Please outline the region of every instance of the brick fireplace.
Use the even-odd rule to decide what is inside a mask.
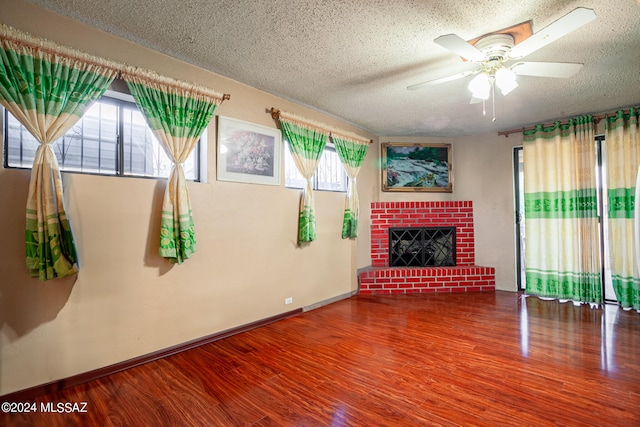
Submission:
[[[495,291],[495,268],[475,265],[475,234],[473,218],[473,205],[471,201],[441,201],[439,202],[372,202],[371,207],[371,252],[372,266],[359,272],[359,293],[364,294],[385,294],[408,293]],[[455,227],[455,266],[429,267],[390,267],[389,262],[389,228],[401,227]]]

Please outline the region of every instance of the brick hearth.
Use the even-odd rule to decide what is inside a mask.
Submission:
[[[372,266],[359,272],[359,293],[366,294],[490,291],[495,291],[495,268],[475,265],[475,241],[473,217],[473,205],[471,201],[445,201],[441,202],[375,202],[371,204],[371,252]],[[437,227],[440,226],[456,226],[456,267],[389,267],[389,251],[388,228],[393,227]]]

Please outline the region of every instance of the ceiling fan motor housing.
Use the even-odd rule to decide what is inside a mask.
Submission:
[[[514,47],[514,38],[508,34],[494,34],[482,38],[477,41],[474,46],[484,54],[488,60],[496,60],[501,62],[507,60],[509,51]]]

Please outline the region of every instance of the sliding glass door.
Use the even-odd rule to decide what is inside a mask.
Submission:
[[[516,276],[517,288],[520,292],[526,289],[525,262],[525,227],[524,204],[524,174],[523,147],[514,147],[513,154],[514,178],[515,230],[516,260]]]
[[[524,182],[524,165],[523,150],[522,146],[513,148],[514,187],[515,225],[516,271],[517,290],[526,291],[525,264],[526,238],[525,231]],[[608,221],[608,207],[606,193],[607,186],[606,179],[606,159],[603,154],[605,141],[603,135],[596,137],[598,144],[598,166],[595,172],[598,180],[598,204],[601,248],[603,287],[603,293],[605,300],[615,302],[616,296],[612,285],[608,243],[607,225]]]
[[[612,281],[610,261],[608,225],[609,221],[608,212],[609,212],[608,197],[606,197],[607,181],[605,147],[606,142],[604,136],[598,136],[596,139],[598,143],[598,169],[597,174],[599,186],[598,196],[600,223],[601,246],[603,273],[603,294],[606,301],[617,301]]]

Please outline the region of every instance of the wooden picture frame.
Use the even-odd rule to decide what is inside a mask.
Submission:
[[[389,192],[453,192],[452,155],[452,144],[404,143],[389,142],[381,144],[382,184],[382,190]]]
[[[217,180],[268,185],[281,185],[281,150],[282,144],[280,129],[262,126],[223,116],[218,116],[217,135]]]

